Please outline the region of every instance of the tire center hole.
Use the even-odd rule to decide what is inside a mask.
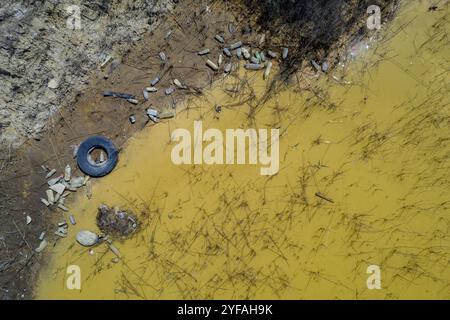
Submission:
[[[100,166],[101,166],[108,160],[108,156],[106,150],[100,147],[95,147],[91,149],[88,154],[88,160],[91,165]]]

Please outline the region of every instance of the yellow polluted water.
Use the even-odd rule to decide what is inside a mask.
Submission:
[[[93,197],[89,201],[81,192],[69,206],[77,221],[77,226],[70,226],[68,237],[51,248],[51,260],[41,274],[36,294],[39,299],[169,299],[220,299],[279,299],[383,299],[450,298],[450,240],[449,236],[450,190],[450,129],[448,59],[448,9],[428,13],[427,1],[404,6],[388,30],[380,30],[384,37],[359,54],[356,60],[317,77],[301,72],[290,85],[270,91],[270,81],[263,81],[261,72],[243,72],[220,81],[203,96],[187,101],[175,119],[148,127],[132,138],[121,153],[117,168],[110,175],[93,183]],[[280,171],[274,176],[260,176],[261,165],[178,165],[172,164],[170,135],[176,128],[185,128],[192,132],[194,120],[202,120],[203,129],[216,128],[225,133],[225,129],[248,128],[278,128],[280,132]],[[120,260],[103,244],[90,250],[77,244],[74,236],[82,229],[98,231],[95,221],[98,206],[103,203],[134,212],[140,219],[140,231],[129,239],[113,241],[121,254]],[[81,272],[81,290],[74,290],[67,286],[67,266],[78,265]],[[377,283],[366,270],[375,264],[380,269],[379,289],[368,289]],[[223,106],[219,114],[213,109],[216,104]]]

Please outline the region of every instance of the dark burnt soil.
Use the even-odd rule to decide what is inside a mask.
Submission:
[[[208,7],[195,1],[184,1],[179,3],[173,12],[159,22],[155,31],[136,44],[121,61],[113,59],[103,70],[99,69],[88,90],[79,95],[69,109],[63,110],[56,116],[49,120],[49,128],[39,141],[29,140],[17,151],[3,151],[1,158],[7,161],[7,165],[1,169],[0,188],[0,299],[29,299],[33,297],[33,288],[38,271],[45,263],[47,258],[44,253],[35,253],[34,249],[39,245],[39,235],[46,230],[49,246],[53,246],[58,241],[68,241],[54,235],[57,222],[62,220],[63,214],[59,209],[49,209],[40,202],[40,198],[44,198],[47,187],[44,171],[41,165],[56,169],[61,174],[68,163],[71,167],[73,175],[81,175],[73,155],[73,148],[90,135],[102,135],[108,137],[120,149],[128,138],[145,126],[152,125],[144,111],[150,106],[161,111],[168,110],[176,110],[175,105],[180,101],[194,95],[199,94],[217,78],[222,76],[223,71],[214,72],[205,65],[206,58],[217,61],[221,46],[213,37],[218,33],[222,33],[228,43],[236,40],[252,41],[254,34],[242,36],[239,30],[233,34],[228,33],[228,22],[235,22],[236,26],[241,25],[241,21],[237,21],[233,14],[240,12],[238,7],[216,1]],[[134,94],[139,100],[139,104],[135,105],[119,98],[103,97],[104,89]],[[145,102],[143,96],[143,88],[150,86],[149,81],[158,75],[162,78],[157,93],[151,93],[149,102]],[[164,89],[172,85],[173,79],[179,79],[189,88],[185,90],[177,90],[170,96],[165,96]],[[211,53],[205,57],[198,56],[197,52],[205,47],[211,48]],[[169,57],[167,63],[163,63],[158,55],[161,50]],[[135,113],[136,124],[130,124],[128,117]],[[26,215],[32,217],[32,222],[26,225]]]

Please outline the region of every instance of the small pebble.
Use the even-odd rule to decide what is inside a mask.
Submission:
[[[218,35],[216,35],[215,38],[218,42],[223,43],[225,42],[224,38],[222,36]]]
[[[274,58],[274,59],[278,57],[278,54],[270,50],[269,49],[267,53],[269,57]]]
[[[228,48],[224,48],[223,50],[224,54],[228,57],[232,57],[232,55],[229,49]]]
[[[242,49],[240,48],[239,47],[236,51],[236,55],[238,59],[242,59]]]
[[[283,48],[282,51],[282,57],[284,60],[287,59],[289,51],[289,49],[287,48]]]
[[[53,169],[47,173],[46,178],[47,179],[54,175],[56,173],[56,169]]]
[[[242,53],[245,59],[248,59],[246,60],[250,59],[251,56],[249,50],[246,48],[242,48]]]
[[[155,87],[147,87],[144,89],[148,92],[156,92],[159,90]]]
[[[200,51],[199,50],[198,55],[205,55],[209,53],[210,51],[210,49],[204,49]]]
[[[128,102],[133,104],[137,104],[140,102],[136,99],[133,99],[129,98],[131,99],[127,99]]]
[[[165,94],[167,95],[171,95],[175,90],[175,88],[174,87],[170,87],[165,89]]]
[[[234,24],[233,23],[229,23],[228,26],[228,30],[230,34],[234,34],[236,32],[236,28]]]
[[[259,70],[263,68],[263,65],[262,64],[250,63],[246,63],[244,67],[249,70]]]
[[[150,82],[151,86],[155,86],[160,80],[160,79],[158,76],[156,77]]]
[[[217,71],[219,69],[217,65],[215,63],[208,59],[206,62],[207,67],[208,66],[215,71]]]
[[[227,63],[224,67],[224,72],[226,73],[230,73],[232,68],[232,67],[231,63]]]
[[[242,42],[240,41],[239,41],[235,43],[230,46],[230,50],[234,50],[241,47],[242,46]]]

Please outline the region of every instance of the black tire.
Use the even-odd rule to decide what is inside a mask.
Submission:
[[[81,143],[78,149],[77,154],[77,163],[82,172],[90,176],[95,177],[102,177],[108,174],[113,170],[117,163],[118,159],[118,152],[113,143],[108,139],[102,136],[92,136],[87,139]],[[95,164],[90,162],[88,158],[91,151],[96,148],[101,148],[106,152],[107,156],[107,160],[100,164]]]

